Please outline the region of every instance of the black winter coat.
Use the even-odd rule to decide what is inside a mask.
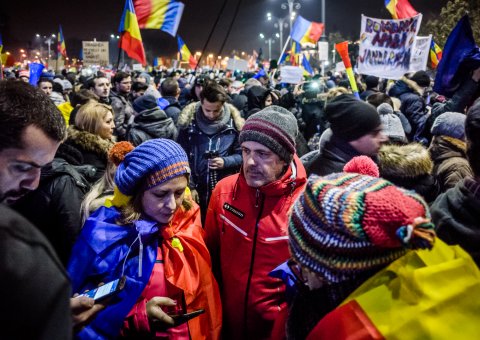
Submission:
[[[153,108],[141,112],[135,117],[132,125],[128,130],[125,138],[135,146],[137,146],[148,140],[158,138],[165,138],[175,140],[177,137],[177,130],[173,121],[172,118],[167,117],[166,113],[162,110],[158,108]]]
[[[173,121],[176,126],[178,118],[178,117],[182,109],[179,102],[178,101],[175,97],[171,97],[167,96],[166,97],[162,97],[170,103],[165,107],[163,109],[168,118],[172,118]]]
[[[71,289],[68,276],[62,265],[48,241],[30,222],[8,207],[0,204],[0,297],[2,304],[0,311],[0,325],[2,339],[36,339],[40,340],[61,339],[72,339],[72,331],[71,312],[69,302],[71,295]]]
[[[480,183],[470,178],[466,178],[460,182],[453,188],[440,195],[435,201],[430,208],[432,219],[436,227],[437,236],[448,244],[453,245],[458,244],[471,255],[478,266],[480,265]]]
[[[41,177],[39,187],[20,200],[13,208],[32,222],[46,237],[52,245],[63,264],[66,266],[73,246],[77,236],[82,228],[80,208],[84,196],[90,188],[89,182],[76,170],[87,171],[92,169],[87,168],[75,167],[69,164],[63,159],[55,158],[50,167],[42,169]]]

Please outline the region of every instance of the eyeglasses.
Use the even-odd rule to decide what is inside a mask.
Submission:
[[[298,284],[303,286],[304,285],[307,283],[307,280],[303,275],[301,266],[295,261],[295,260],[292,259],[288,260],[287,264],[289,268],[293,274]]]

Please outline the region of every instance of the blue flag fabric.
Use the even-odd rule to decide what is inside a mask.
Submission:
[[[284,52],[280,58],[279,62],[278,60],[278,65],[283,64],[286,60],[288,56],[288,55],[289,54]]]
[[[311,75],[315,74],[308,60],[304,54],[302,54],[303,56],[302,61],[302,65],[306,72],[307,72]]]
[[[438,66],[437,72],[435,80],[434,91],[447,97],[452,97],[455,92],[461,84],[464,81],[470,76],[470,72],[474,69],[480,67],[480,50],[475,43],[468,15],[464,15],[460,20],[450,34],[445,45],[442,58]]]
[[[264,69],[260,69],[253,77],[253,78],[258,79],[264,76],[267,76],[267,74],[266,74]]]
[[[31,85],[36,86],[40,77],[45,66],[43,64],[39,63],[30,63],[29,67],[30,71],[30,75],[29,82]]]

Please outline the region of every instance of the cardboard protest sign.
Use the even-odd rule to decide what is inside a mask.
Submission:
[[[303,79],[303,68],[298,66],[282,66],[280,76],[281,74],[281,82],[284,83],[296,84],[300,83]]]
[[[414,72],[422,70],[425,71],[426,69],[430,54],[430,47],[431,43],[432,35],[423,37],[417,36],[415,40],[415,44],[412,55],[410,67],[410,72]]]

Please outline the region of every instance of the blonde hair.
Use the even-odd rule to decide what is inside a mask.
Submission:
[[[75,118],[75,125],[78,129],[94,134],[98,135],[102,126],[104,120],[108,112],[111,112],[113,116],[113,111],[111,106],[91,100],[85,104],[80,107]]]

